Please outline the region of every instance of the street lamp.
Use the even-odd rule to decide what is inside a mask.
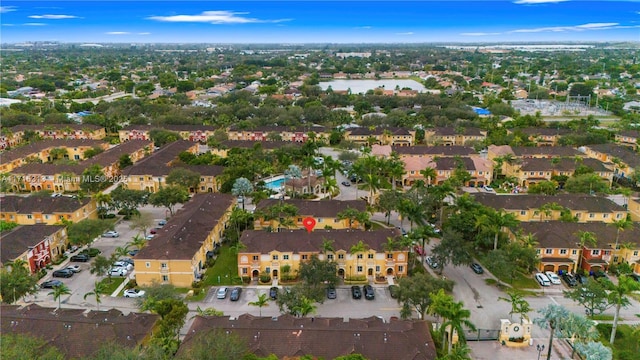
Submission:
[[[538,344],[537,343],[536,348],[538,352],[538,360],[540,359],[541,352],[544,351],[545,345]]]

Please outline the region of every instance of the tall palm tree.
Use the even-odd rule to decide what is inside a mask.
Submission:
[[[317,307],[313,304],[313,300],[310,299],[305,296],[302,296],[298,303],[292,309],[292,310],[296,316],[297,315],[303,317],[310,314],[315,313]]]
[[[88,292],[84,294],[84,300],[85,300],[90,296],[94,296],[96,301],[97,309],[99,312],[100,308],[101,300],[101,296],[105,294],[107,289],[105,283],[96,281],[94,284],[94,287],[93,291]]]
[[[550,337],[548,345],[547,360],[549,360],[551,356],[554,335],[558,326],[563,320],[569,317],[569,311],[561,305],[550,304],[544,308],[538,310],[538,313],[542,314],[542,317],[534,319],[533,322],[542,328],[550,328]]]
[[[514,314],[518,314],[521,316],[520,323],[522,323],[524,318],[528,319],[527,313],[532,310],[529,303],[525,300],[524,295],[520,292],[516,290],[508,290],[507,292],[508,298],[502,297],[498,297],[498,300],[505,301],[511,304],[511,311],[509,312],[510,318]]]
[[[202,309],[198,306],[196,310],[196,314],[192,318],[196,316],[215,316],[217,317],[224,316],[223,312],[212,307],[208,308]]]
[[[334,240],[326,239],[323,238],[323,241],[321,247],[322,252],[324,255],[326,260],[327,253],[335,251],[333,246]]]
[[[269,300],[266,293],[265,295],[264,293],[258,295],[258,299],[255,301],[247,303],[252,306],[256,306],[259,307],[259,316],[261,317],[261,308],[269,305]]]
[[[139,235],[135,235],[130,243],[127,244],[127,248],[130,246],[132,246],[139,250],[143,248],[146,244],[148,242],[144,238]]]
[[[580,256],[578,260],[577,269],[581,268],[582,262],[582,253],[584,250],[585,245],[588,245],[592,247],[597,245],[597,240],[596,236],[593,232],[585,231],[578,231],[577,236],[578,234],[579,240],[580,252]]]
[[[473,359],[470,356],[471,350],[466,343],[458,343],[452,347],[451,351],[447,354],[439,359],[446,360],[469,360]]]
[[[383,163],[387,173],[391,178],[392,189],[395,190],[396,186],[397,180],[402,178],[402,176],[406,173],[403,160],[402,161],[397,153],[393,152],[390,157]]]
[[[358,255],[367,251],[368,249],[368,245],[366,244],[361,240],[358,243],[351,246],[350,250],[350,254],[356,256],[356,272],[359,265],[359,260]]]
[[[623,231],[633,228],[633,224],[629,219],[625,218],[625,219],[614,221],[611,225],[615,227],[616,227],[616,236],[614,248],[614,252],[618,251],[618,246],[619,242],[620,232]]]
[[[61,307],[61,299],[63,295],[67,295],[71,294],[71,293],[70,289],[64,284],[62,284],[54,287],[52,291],[47,294],[49,295],[53,295],[54,301],[58,300],[58,309],[62,308]]]
[[[431,167],[427,167],[419,172],[426,180],[427,178],[427,185],[433,185],[433,181],[437,178],[437,171],[433,168]]]
[[[449,327],[448,353],[450,353],[452,348],[453,332],[457,332],[459,340],[464,344],[466,340],[464,334],[464,326],[470,330],[475,331],[476,329],[475,325],[469,320],[471,314],[469,310],[464,308],[464,302],[453,302],[446,313],[447,321],[443,323],[443,328]]]
[[[630,304],[629,295],[635,291],[640,290],[640,283],[637,282],[632,278],[626,275],[623,275],[618,278],[618,284],[616,285],[611,282],[605,282],[605,287],[609,290],[608,299],[608,303],[615,306],[615,313],[609,343],[614,344],[621,307],[626,307]]]
[[[99,193],[96,193],[92,196],[98,207],[104,208],[105,210],[109,210],[113,202],[110,194],[106,194],[102,192],[97,192]],[[105,211],[100,212],[100,213],[103,218],[106,213],[106,211]]]

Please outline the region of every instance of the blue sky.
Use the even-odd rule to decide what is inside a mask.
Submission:
[[[503,0],[483,1],[332,1],[162,1],[2,1],[0,9],[0,37],[2,43],[34,41],[141,43],[422,43],[445,42],[521,42],[544,41],[640,41],[640,1]]]

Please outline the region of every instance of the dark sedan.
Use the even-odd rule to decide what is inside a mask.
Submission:
[[[87,262],[90,260],[90,256],[87,254],[79,254],[71,256],[70,261],[73,262]]]
[[[52,276],[55,277],[69,278],[73,276],[74,274],[75,273],[71,270],[67,269],[61,269],[53,272]]]
[[[578,283],[578,282],[574,276],[569,273],[563,273],[561,276],[562,279],[568,286],[573,287],[577,285]]]
[[[233,301],[238,301],[240,297],[242,290],[243,289],[239,287],[235,287],[231,292],[230,295],[230,300]]]
[[[472,263],[470,266],[473,271],[477,274],[483,274],[484,271],[482,267],[477,263]]]
[[[63,285],[63,282],[62,282],[58,280],[49,280],[44,282],[39,286],[43,289],[51,289],[55,287]]]
[[[352,298],[355,299],[361,299],[362,295],[361,289],[359,286],[355,285],[351,287]]]
[[[269,296],[272,300],[276,300],[277,299],[279,290],[278,287],[271,287],[269,291]]]

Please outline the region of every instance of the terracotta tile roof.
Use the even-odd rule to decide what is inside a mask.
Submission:
[[[269,150],[278,149],[284,147],[290,146],[297,147],[301,147],[302,143],[297,142],[281,141],[261,141],[239,140],[226,140],[221,142],[221,145],[229,149],[236,148],[254,148],[255,145],[258,144],[264,149]]]
[[[50,148],[65,147],[101,147],[106,143],[100,140],[84,139],[50,139],[46,140],[37,141],[21,146],[17,147],[11,150],[3,152],[0,158],[0,163],[9,163],[13,161]]]
[[[228,331],[242,337],[249,346],[250,352],[260,357],[272,354],[279,358],[295,358],[309,354],[319,358],[332,359],[340,356],[358,353],[368,359],[387,360],[432,360],[436,358],[435,346],[430,331],[431,325],[428,321],[413,320],[384,322],[376,317],[345,320],[341,318],[314,318],[308,317],[298,318],[288,315],[282,315],[276,318],[260,317],[244,314],[235,319],[228,317],[196,317],[181,346],[178,355],[186,353],[197,335],[218,329],[223,334]]]
[[[615,241],[617,230],[615,226],[611,224],[593,222],[587,223],[578,223],[555,221],[549,221],[544,223],[534,222],[522,222],[519,226],[524,234],[533,234],[540,248],[579,248],[579,231],[585,231],[592,232],[595,236],[598,242],[595,248],[611,249],[612,245]],[[635,223],[634,228],[620,231],[619,244],[632,243],[636,244],[636,249],[640,249],[640,223]]]
[[[612,172],[612,170],[606,168],[602,162],[596,159],[589,158],[585,158],[581,161],[577,162],[572,158],[559,158],[559,162],[555,164],[548,158],[527,158],[522,160],[521,165],[521,171],[540,171],[553,170],[566,172],[569,171],[573,172],[578,167],[581,165],[586,166],[592,169],[596,172]]]
[[[472,148],[464,146],[411,146],[403,147],[399,146],[397,147],[393,147],[393,151],[401,155],[427,155],[450,156],[457,156],[455,155],[466,156],[478,153]]]
[[[483,193],[471,194],[480,204],[498,209],[512,210],[533,209],[537,209],[546,204],[554,202],[569,209],[590,212],[603,212],[626,211],[623,207],[603,197],[575,194],[560,194],[551,196],[545,195],[502,195]]]
[[[143,313],[130,313],[126,315],[115,309],[104,311],[90,311],[86,313],[84,309],[63,309],[46,308],[33,304],[22,308],[14,305],[0,305],[2,316],[0,321],[3,334],[24,334],[43,339],[60,350],[68,358],[88,358],[104,344],[112,342],[128,348],[132,348],[140,344],[151,332],[154,325],[158,319],[158,315]]]
[[[174,214],[155,236],[136,256],[136,260],[157,259],[186,260],[192,259],[211,231],[223,217],[229,208],[236,200],[234,196],[228,194],[214,193],[200,193],[194,195],[190,201]]]
[[[392,152],[392,147],[389,145],[383,145],[373,144],[371,147],[371,154],[377,156],[390,156]]]
[[[351,247],[361,241],[369,246],[370,249],[382,252],[384,251],[383,247],[387,242],[387,238],[396,238],[400,236],[399,230],[395,229],[385,229],[373,231],[351,230],[347,229],[343,230],[331,230],[317,229],[316,225],[316,229],[309,233],[305,230],[287,230],[279,232],[269,232],[257,230],[243,232],[240,240],[246,247],[241,253],[258,253],[265,254],[275,250],[277,251],[298,252],[320,252],[323,240],[334,240],[333,247],[336,251],[341,250],[349,251]]]
[[[514,155],[516,154],[513,151],[511,146],[507,145],[503,145],[499,146],[495,145],[489,145],[488,147],[488,151],[495,154],[497,156],[501,156],[509,154]]]
[[[36,245],[47,238],[66,226],[54,225],[36,224],[38,225],[27,225],[19,226],[11,230],[2,232],[0,234],[0,264],[4,264],[9,261],[13,260],[28,250],[28,248]]]
[[[410,175],[410,171],[416,171],[418,172],[427,168],[428,167],[435,169],[437,168],[437,164],[433,161],[431,157],[406,157],[401,160],[405,163],[404,168],[407,173],[404,175]],[[418,173],[416,176],[420,174]]]
[[[8,195],[0,197],[0,212],[7,213],[27,214],[36,213],[48,214],[61,213],[68,213],[76,211],[90,202],[91,198],[85,198],[81,200],[75,198],[65,197],[31,196],[14,196]]]
[[[299,216],[308,216],[328,218],[337,217],[338,213],[347,209],[352,208],[362,212],[367,210],[366,207],[366,202],[362,200],[349,200],[345,201],[333,200],[327,200],[315,201],[296,199],[283,200],[284,204],[290,204],[298,208],[298,212]],[[276,199],[266,199],[261,201],[260,201],[255,210],[259,211],[281,203],[283,201]]]
[[[585,157],[585,154],[575,149],[570,147],[556,146],[544,146],[540,147],[511,147],[512,153],[518,157],[536,156],[544,155],[550,157],[574,157],[576,156]]]
[[[588,145],[584,147],[589,148],[594,151],[609,155],[609,156],[618,158],[624,162],[624,163],[633,168],[640,166],[640,155],[628,147],[618,145],[610,144],[597,144],[593,145]]]

